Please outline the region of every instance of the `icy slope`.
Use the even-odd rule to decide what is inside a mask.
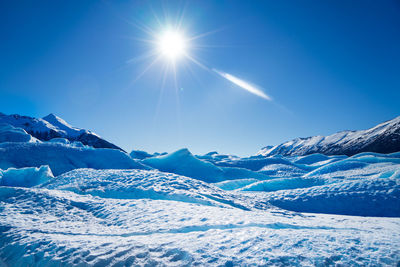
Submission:
[[[243,266],[248,265],[285,266],[366,265],[396,265],[400,258],[400,220],[396,218],[368,218],[313,214],[299,214],[282,211],[252,211],[231,207],[212,206],[178,201],[147,199],[116,199],[95,197],[91,195],[81,195],[66,191],[0,187],[0,264],[8,266],[128,266],[135,265],[164,266],[181,266],[185,265],[204,266]]]
[[[4,123],[0,123],[0,143],[7,142],[39,142],[39,140],[38,140],[27,133],[24,129],[16,127],[13,127],[12,125]]]
[[[329,136],[316,136],[304,138],[298,138],[272,147],[268,146],[259,151],[258,155],[268,156],[277,155],[289,156],[300,155],[306,155],[316,153],[321,153],[327,155],[353,155],[362,152],[367,152],[390,153],[400,151],[400,116],[388,121],[387,121],[367,130],[353,131],[347,131],[339,132]]]
[[[327,185],[310,187],[311,188],[278,191],[267,195],[262,199],[267,199],[269,203],[281,208],[293,211],[351,215],[369,216],[400,217],[400,179],[396,178],[384,179],[380,178],[374,179],[367,179],[355,181],[344,182]]]
[[[171,200],[208,205],[225,206],[230,206],[242,209],[251,209],[255,207],[250,200],[245,201],[241,198],[248,198],[235,196],[216,187],[200,181],[186,177],[157,171],[135,170],[105,170],[79,169],[64,174],[43,184],[39,187],[51,189],[66,190],[81,194],[88,194],[105,198],[126,199],[138,199],[142,198],[151,199]],[[261,203],[258,203],[257,207],[267,207]]]
[[[17,169],[13,168],[10,168],[4,171],[0,170],[0,186],[28,187],[33,187],[33,186],[42,184],[49,181],[50,179],[54,178],[53,174],[48,166],[42,166],[39,168],[33,167]]]
[[[243,178],[270,179],[267,175],[260,173],[254,172],[245,168],[231,167],[219,167],[207,161],[198,158],[191,154],[189,150],[185,148],[169,154],[156,157],[152,157],[142,160],[142,163],[162,171],[174,173],[187,176],[207,182],[219,182],[225,180]]]
[[[167,155],[153,155],[140,151],[133,152],[131,156],[119,150],[94,148],[61,137],[45,142],[34,140],[24,130],[6,125],[4,133],[6,142],[0,143],[0,266],[246,266],[397,266],[400,261],[400,153],[384,154],[367,152],[351,156],[328,156],[321,154],[285,157],[281,156],[265,157],[261,155],[247,158],[211,153],[201,156],[194,156],[186,148]],[[59,129],[69,126],[61,120],[51,122]]]
[[[65,138],[71,141],[79,141],[86,145],[88,145],[97,148],[103,148],[122,149],[103,139],[93,132],[71,126],[62,119],[53,114],[50,114],[43,118],[35,118],[27,116],[21,116],[16,114],[12,115],[6,115],[0,112],[0,122],[24,129],[28,133],[38,139],[43,141],[47,141],[53,138]]]
[[[56,176],[71,170],[79,168],[110,169],[149,169],[150,167],[145,166],[134,160],[127,154],[119,150],[111,149],[96,149],[89,147],[77,147],[73,145],[67,145],[59,143],[49,143],[0,143],[0,169],[6,169],[12,167],[16,168],[31,167],[39,167],[43,165],[48,165]]]
[[[203,161],[194,157],[188,149],[182,149],[172,153],[158,157],[148,158],[143,160],[142,162],[147,165],[165,172],[169,172],[183,175],[195,178],[209,182],[221,181],[223,177],[223,170],[220,168],[208,162]]]

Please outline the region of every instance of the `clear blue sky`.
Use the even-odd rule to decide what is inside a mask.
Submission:
[[[276,144],[297,137],[329,134],[344,129],[363,129],[400,115],[400,5],[397,1],[167,1],[0,1],[0,111],[7,114],[15,113],[39,117],[54,113],[76,126],[93,130],[108,140],[128,150],[141,149],[148,151],[172,151],[186,146],[196,154],[211,151],[248,155],[256,153],[262,146]],[[148,52],[151,46],[140,40],[150,38],[138,25],[161,31],[163,26],[177,21],[183,13],[182,25],[187,35],[193,36],[212,31],[216,32],[192,42],[202,49],[191,49],[190,53],[208,66],[231,74],[256,84],[274,98],[271,102],[244,91],[224,79],[185,60],[177,62],[177,91],[172,73],[168,73],[163,86],[163,62],[157,62],[146,74],[135,80],[151,60],[128,61]]]

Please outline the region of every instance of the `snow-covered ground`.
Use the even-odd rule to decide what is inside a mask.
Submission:
[[[0,184],[0,266],[108,266],[155,265],[245,266],[249,265],[284,266],[330,266],[334,265],[353,266],[395,266],[400,264],[400,153],[387,154],[363,153],[351,157],[316,154],[296,157],[269,157],[259,156],[244,158],[212,152],[202,156],[194,156],[186,148],[167,155],[153,154],[137,151],[129,155],[119,150],[97,149],[64,139],[56,139],[45,142],[34,139],[24,129],[3,125],[0,129]]]

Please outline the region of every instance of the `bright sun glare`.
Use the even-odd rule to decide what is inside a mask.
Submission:
[[[174,31],[165,31],[160,37],[158,41],[158,47],[161,54],[171,60],[175,60],[181,56],[185,54],[187,46],[186,41],[182,34],[180,32]]]

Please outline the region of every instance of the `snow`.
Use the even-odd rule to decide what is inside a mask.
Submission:
[[[254,172],[245,168],[231,167],[220,167],[207,161],[194,156],[189,150],[185,148],[169,154],[156,157],[147,158],[141,161],[143,163],[164,172],[169,172],[187,176],[193,178],[212,183],[228,180],[242,178],[270,179],[267,175],[260,173]]]
[[[0,143],[7,142],[39,142],[38,140],[27,133],[24,129],[16,127],[13,127],[12,125],[4,123],[0,123]]]
[[[178,175],[156,171],[138,170],[106,170],[78,169],[64,174],[40,186],[41,187],[51,189],[66,190],[81,194],[88,194],[105,198],[126,199],[136,199],[140,198],[155,199],[164,199],[209,205],[241,207],[248,210],[247,203],[242,203],[238,200],[234,198],[228,193],[218,188],[201,181]]]
[[[291,265],[309,266],[314,265],[395,265],[400,259],[400,220],[396,218],[382,218],[300,213],[273,209],[245,209],[228,205],[212,205],[206,203],[143,197],[126,199],[101,197],[96,194],[79,194],[69,191],[77,186],[68,187],[68,182],[73,180],[74,175],[80,181],[76,184],[83,185],[90,180],[84,178],[89,170],[81,170],[83,175],[79,176],[80,169],[58,178],[41,188],[22,188],[0,187],[0,256],[2,263],[11,266],[85,265],[96,266],[164,265],[170,266],[195,265],[237,266],[250,265],[286,266]],[[122,181],[130,178],[135,179],[135,172],[139,174],[165,175],[154,171],[135,171],[123,176],[128,177],[123,179],[112,170],[108,170],[94,185],[101,185],[106,180],[105,188],[110,188],[122,193],[130,190],[132,184],[128,180],[128,187]],[[158,183],[156,179],[151,179],[151,184],[163,190],[172,191],[181,190],[190,192],[194,187],[184,188],[177,184],[172,190],[169,183]],[[191,182],[206,185],[202,182],[187,178]],[[109,186],[108,182],[114,184],[120,187]],[[180,179],[176,176],[168,180]],[[199,194],[204,187],[199,186]],[[144,181],[150,181],[143,177]]]
[[[95,133],[86,130],[71,126],[64,120],[57,116],[53,114],[46,115],[48,116],[43,117],[43,120],[47,121],[58,129],[66,133],[67,136],[73,137],[77,137],[83,133],[89,133],[93,134]]]
[[[369,179],[345,182],[307,188],[283,191],[276,192],[266,196],[269,202],[274,205],[289,210],[304,212],[309,212],[352,215],[369,216],[400,217],[400,181],[398,178],[392,179],[393,178],[386,179],[379,178],[375,179]]]
[[[395,266],[400,263],[400,154],[361,153],[351,157],[316,154],[304,156],[256,156],[243,158],[211,152],[197,157],[185,148],[166,155],[153,154],[135,150],[129,155],[120,150],[90,147],[64,138],[54,138],[46,142],[36,141],[22,129],[6,125],[0,131],[4,138],[0,145],[0,266],[186,266],[190,265],[205,266]],[[71,127],[63,121],[56,118],[58,123]],[[322,142],[319,137],[312,142]]]
[[[132,150],[130,154],[130,155],[132,158],[141,160],[143,159],[153,157],[158,155],[155,155],[148,153],[144,151],[138,150]]]
[[[58,129],[50,123],[45,120],[38,118],[34,118],[26,116],[21,116],[16,114],[12,115],[10,115],[0,114],[0,123],[4,123],[12,125],[15,127],[22,128],[24,129],[28,132],[47,133],[51,131],[52,131],[56,132],[60,130]]]
[[[282,164],[269,164],[262,168],[259,172],[263,173],[270,176],[277,177],[299,176],[300,176],[308,172],[298,167],[292,165]]]
[[[258,181],[241,188],[244,191],[262,191],[266,192],[290,189],[300,188],[304,188],[321,185],[322,185],[330,182],[324,179],[314,178],[280,178],[267,181]]]
[[[268,146],[260,150],[257,155],[267,156],[280,155],[290,156],[299,155],[306,155],[316,153],[322,153],[330,155],[337,155],[344,154],[351,155],[365,151],[373,151],[386,153],[400,150],[399,142],[400,124],[400,116],[388,121],[384,122],[376,126],[366,130],[352,131],[344,131],[333,134],[329,136],[315,136],[304,138],[297,138],[272,147]]]
[[[30,187],[44,183],[48,181],[54,177],[48,165],[38,168],[34,167],[22,168],[20,169],[10,168],[4,171],[0,171],[0,186],[7,186],[26,187]]]
[[[259,182],[259,180],[252,178],[248,179],[243,179],[229,180],[217,183],[214,183],[215,186],[224,190],[234,190],[242,188],[250,184],[252,184],[258,182]]]
[[[106,141],[93,132],[91,131],[71,126],[67,122],[53,114],[50,114],[43,118],[35,118],[27,116],[21,116],[16,114],[12,115],[7,115],[0,113],[0,124],[8,124],[18,128],[24,129],[28,133],[34,137],[42,141],[47,141],[51,139],[60,138],[68,139],[70,142],[79,141],[87,145],[98,148],[109,148],[123,150],[113,144]]]
[[[199,179],[204,181],[211,182],[217,182],[222,180],[223,174],[223,170],[220,168],[208,162],[200,160],[192,155],[188,149],[182,149],[172,153],[158,157],[148,158],[143,160],[142,162],[147,165],[165,172],[169,172],[183,175]]]
[[[131,158],[129,155],[121,151],[113,149],[96,149],[89,147],[78,147],[74,145],[67,145],[60,143],[45,142],[43,143],[0,143],[0,169],[6,169],[12,167],[16,168],[31,167],[39,167],[43,165],[48,165],[56,176],[74,169],[81,168],[108,169],[148,169],[151,167],[145,166]]]

